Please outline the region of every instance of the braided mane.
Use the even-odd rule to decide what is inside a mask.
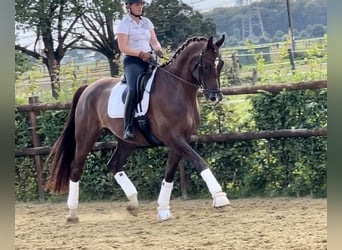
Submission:
[[[172,57],[166,62],[161,65],[161,67],[167,66],[168,65],[172,63],[179,54],[189,45],[193,42],[207,41],[208,39],[206,37],[202,37],[196,36],[198,37],[192,37],[188,39],[181,45],[178,48]]]

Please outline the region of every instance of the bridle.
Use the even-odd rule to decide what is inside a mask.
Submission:
[[[218,88],[217,90],[209,89],[206,84],[202,79],[203,79],[203,59],[205,58],[208,60],[214,61],[215,62],[219,60],[219,57],[215,58],[209,57],[204,55],[204,50],[203,48],[197,60],[194,70],[196,70],[196,67],[198,67],[198,79],[197,79],[199,83],[200,84],[196,85],[202,87],[204,95],[205,94],[219,94],[221,93],[220,86],[220,81],[218,81]]]
[[[193,71],[195,71],[198,66],[198,77],[197,79],[198,83],[193,83],[186,80],[182,78],[170,71],[164,68],[160,67],[160,65],[155,62],[149,62],[151,65],[156,66],[168,74],[181,81],[193,87],[197,88],[197,89],[201,87],[203,89],[203,93],[206,94],[212,94],[216,95],[221,93],[220,86],[220,81],[218,81],[218,90],[209,89],[203,80],[203,59],[205,58],[212,61],[216,62],[219,58],[220,57],[214,58],[210,58],[212,57],[205,56],[204,52],[204,48],[203,48],[200,53]],[[168,58],[162,57],[164,59],[169,60]]]

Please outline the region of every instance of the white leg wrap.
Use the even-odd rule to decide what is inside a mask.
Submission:
[[[76,209],[78,208],[79,190],[79,182],[74,182],[70,180],[69,183],[69,191],[68,195],[67,204],[69,209]]]
[[[221,187],[212,173],[210,169],[205,169],[200,173],[203,179],[206,183],[209,190],[212,195],[213,201],[213,206],[216,207],[222,207],[230,204],[230,203],[226,195],[226,193],[222,192],[222,188]]]
[[[169,204],[172,191],[173,187],[173,182],[170,183],[163,180],[161,186],[161,188],[158,199],[158,209],[157,207],[158,213],[158,219],[159,221],[163,221],[171,218],[170,208]]]
[[[169,205],[171,194],[173,187],[173,182],[169,183],[164,180],[163,179],[161,186],[161,188],[158,199],[158,205],[160,209],[169,209]]]
[[[209,190],[212,195],[216,194],[214,193],[222,192],[222,188],[221,187],[214,176],[209,168],[204,170],[200,173],[203,179],[206,183]]]
[[[134,185],[125,173],[124,171],[121,171],[114,175],[114,177],[115,179],[120,186],[124,192],[127,198],[131,201],[131,199],[137,199],[137,191],[135,186]]]

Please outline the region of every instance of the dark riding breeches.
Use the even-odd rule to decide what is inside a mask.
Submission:
[[[125,56],[124,60],[123,61],[123,68],[126,79],[128,86],[128,90],[132,96],[136,96],[136,93],[137,79],[139,75],[148,69],[149,65],[148,63],[141,60],[140,58],[132,56]]]
[[[126,80],[128,87],[128,91],[125,104],[125,110],[124,129],[127,130],[127,129],[132,130],[133,128],[133,121],[135,108],[136,104],[137,94],[137,80],[139,75],[147,70],[150,65],[146,62],[142,61],[140,58],[131,56],[125,56],[123,63],[123,68]]]

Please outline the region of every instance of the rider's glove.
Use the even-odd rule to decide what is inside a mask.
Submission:
[[[144,61],[146,62],[149,61],[152,56],[151,54],[146,52],[140,51],[139,55],[139,59],[140,58]]]
[[[158,49],[156,52],[157,56],[161,58],[163,58],[163,54],[164,56],[162,49]]]

